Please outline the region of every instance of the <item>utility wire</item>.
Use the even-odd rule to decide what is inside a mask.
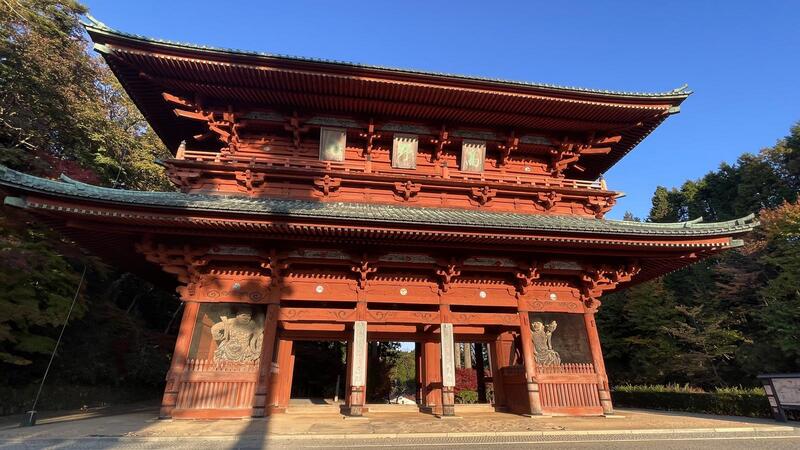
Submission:
[[[52,353],[48,364],[38,390],[31,410],[31,414],[35,413],[39,398],[55,356],[63,336],[65,329],[79,295],[85,276],[87,268],[85,263],[82,274],[72,302],[69,309],[60,333]]]

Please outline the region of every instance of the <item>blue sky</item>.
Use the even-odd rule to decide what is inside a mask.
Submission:
[[[206,45],[479,76],[626,91],[666,91],[686,83],[696,92],[683,105],[681,114],[672,117],[606,174],[609,187],[627,193],[609,217],[621,218],[626,209],[645,217],[656,185],[672,187],[716,169],[722,161],[734,162],[739,155],[773,145],[800,117],[800,1],[565,1],[368,1],[282,1],[84,0],[92,15],[113,28],[147,36]]]

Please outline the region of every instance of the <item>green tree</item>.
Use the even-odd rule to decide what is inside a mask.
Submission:
[[[87,9],[75,0],[13,0],[0,2],[0,164],[40,176],[55,177],[62,173],[77,179],[102,185],[151,190],[173,189],[156,159],[170,156],[102,61],[90,53],[91,46],[78,19]],[[128,382],[160,389],[174,338],[164,333],[178,305],[173,293],[162,291],[135,277],[119,272],[84,254],[76,245],[21,212],[5,208],[0,211],[0,313],[0,386],[24,385],[41,376],[76,289],[84,264],[88,273],[50,378],[53,383],[123,385]]]
[[[800,370],[800,214],[798,203],[798,155],[800,151],[800,123],[791,128],[790,135],[756,154],[745,153],[733,164],[724,164],[697,180],[689,180],[678,189],[659,186],[654,193],[648,222],[671,222],[699,218],[716,221],[729,220],[758,212],[762,226],[749,236],[742,247],[702,261],[679,271],[606,297],[598,316],[610,376],[615,383],[690,383],[707,387],[756,383],[755,375],[766,372]]]

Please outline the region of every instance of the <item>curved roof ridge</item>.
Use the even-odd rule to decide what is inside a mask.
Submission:
[[[515,86],[546,89],[567,92],[606,95],[638,98],[680,98],[684,99],[693,93],[686,83],[670,91],[656,92],[643,92],[619,91],[568,86],[545,83],[530,82],[489,77],[484,77],[413,69],[409,69],[336,60],[280,54],[211,46],[148,37],[142,35],[120,31],[112,28],[87,14],[87,19],[92,23],[82,23],[87,31],[113,35],[125,38],[139,40],[144,42],[160,44],[192,50],[226,53],[249,56],[276,58],[289,60],[347,66],[357,68],[388,71],[401,73],[453,78],[464,80],[496,83]]]

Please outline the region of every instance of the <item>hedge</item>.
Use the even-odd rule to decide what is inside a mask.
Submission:
[[[62,384],[45,385],[36,410],[45,411],[79,409],[85,407],[107,406],[158,399],[163,391],[160,386],[86,386]],[[4,386],[0,387],[0,415],[18,414],[30,410],[39,385],[27,385],[29,386],[14,387]]]
[[[620,386],[612,389],[612,401],[615,406],[624,407],[700,413],[722,415],[757,417],[772,417],[770,406],[763,389],[757,388],[750,389],[734,388],[726,388],[711,392],[705,392],[696,388],[673,386]]]

